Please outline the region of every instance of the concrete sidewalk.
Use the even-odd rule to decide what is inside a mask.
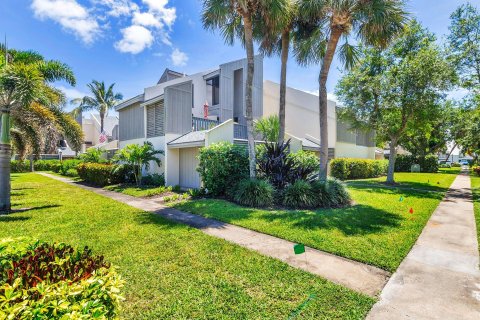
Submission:
[[[266,256],[278,259],[292,266],[320,276],[333,282],[373,297],[378,296],[390,276],[388,272],[375,267],[310,248],[306,248],[306,254],[295,255],[293,249],[293,242],[215,220],[206,218],[167,207],[152,199],[137,198],[119,193],[76,183],[70,179],[57,176],[46,173],[38,173],[44,176],[67,183],[75,185],[79,187],[110,198],[142,210],[156,213],[170,220],[185,224],[198,229],[209,235],[224,239],[228,241],[258,252]]]
[[[470,176],[463,174],[458,176],[450,188],[445,198],[436,209],[413,248],[390,279],[382,292],[380,300],[371,310],[366,319],[476,319],[480,319],[480,286],[479,255],[470,181]]]

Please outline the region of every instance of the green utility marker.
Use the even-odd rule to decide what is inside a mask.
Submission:
[[[305,246],[302,244],[295,244],[294,247],[294,253],[298,255],[299,254],[305,253]]]
[[[399,199],[399,200],[401,203],[404,199],[402,195]]]

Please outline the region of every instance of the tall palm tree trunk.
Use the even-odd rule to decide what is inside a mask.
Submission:
[[[103,133],[104,129],[104,123],[105,113],[100,112],[100,124],[101,128],[100,133]]]
[[[10,128],[10,114],[8,110],[1,110],[1,121],[0,144],[0,213],[4,213],[10,211],[11,207],[10,198],[10,167],[11,153],[10,136],[9,132]]]
[[[281,143],[284,141],[286,123],[285,125],[286,109],[286,85],[287,65],[289,53],[290,33],[288,29],[287,29],[282,32],[281,47],[281,66],[280,89],[279,114],[279,125],[280,123],[278,142]]]
[[[327,179],[328,165],[328,105],[326,84],[327,82],[329,72],[336,48],[343,31],[339,28],[333,27],[327,46],[326,53],[323,59],[319,77],[319,111],[320,133],[320,163],[319,178],[323,181]]]
[[[254,139],[253,116],[252,94],[253,88],[254,62],[253,32],[252,22],[250,15],[246,14],[243,16],[244,20],[245,42],[247,57],[247,68],[246,91],[245,96],[246,108],[245,112],[246,116],[247,131],[249,162],[249,172],[251,178],[256,178],[256,166],[255,143]]]

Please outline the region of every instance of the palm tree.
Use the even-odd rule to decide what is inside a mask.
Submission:
[[[87,88],[88,87],[93,97],[87,96],[79,99],[75,99],[71,102],[75,103],[79,103],[77,110],[77,112],[82,112],[90,110],[95,110],[99,112],[101,125],[101,132],[105,131],[104,130],[104,119],[107,114],[108,116],[108,111],[112,109],[117,103],[123,99],[123,95],[120,93],[114,93],[113,88],[115,84],[111,84],[107,89],[104,82],[93,80],[92,83],[87,84]]]
[[[137,186],[141,186],[142,175],[142,171],[144,167],[147,171],[150,166],[150,162],[155,162],[159,166],[161,165],[161,161],[158,157],[158,155],[162,155],[165,153],[161,150],[155,150],[151,142],[144,142],[144,145],[132,144],[128,145],[124,148],[118,151],[112,160],[118,163],[125,164],[133,168],[133,170]],[[117,170],[122,167],[120,165]]]
[[[275,29],[268,28],[267,26],[258,28],[258,32],[256,32],[256,37],[261,41],[261,50],[268,55],[279,54],[281,58],[280,90],[279,97],[279,114],[278,112],[279,125],[278,142],[283,143],[285,134],[286,94],[287,63],[289,57],[290,45],[292,38],[292,34],[299,25],[298,21],[299,17],[298,12],[298,0],[286,0],[285,10],[284,15],[275,27]]]
[[[32,111],[36,106],[48,105],[61,99],[62,95],[58,95],[59,91],[49,84],[58,80],[64,80],[72,85],[76,84],[72,70],[68,66],[58,61],[44,59],[40,54],[30,51],[7,50],[6,46],[0,46],[0,103],[1,121],[0,144],[0,212],[7,212],[11,209],[10,196],[10,173],[11,141],[10,132],[12,124],[26,123],[24,111]],[[14,137],[18,137],[21,130],[13,130]]]
[[[249,170],[251,179],[256,176],[256,161],[254,135],[252,95],[253,91],[254,59],[254,26],[255,22],[261,21],[271,29],[275,29],[275,25],[280,21],[284,15],[286,0],[204,0],[204,3],[202,16],[203,24],[206,29],[220,29],[226,43],[232,45],[236,37],[241,39],[246,50],[247,60],[247,76],[245,90],[245,111],[247,127],[247,132],[249,159]]]
[[[298,60],[301,64],[320,63],[321,67],[318,79],[319,85],[319,110],[320,132],[320,179],[325,180],[327,176],[328,160],[328,128],[327,105],[327,94],[326,85],[330,68],[340,40],[344,38],[344,43],[339,46],[339,59],[346,68],[351,67],[356,61],[358,50],[355,46],[349,44],[348,38],[352,36],[368,45],[384,47],[398,34],[402,31],[407,20],[407,14],[404,9],[405,4],[403,0],[302,0],[299,6],[299,10],[305,22],[307,32],[300,36],[295,45],[295,52]]]

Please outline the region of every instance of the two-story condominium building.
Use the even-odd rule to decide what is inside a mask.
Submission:
[[[222,64],[216,69],[190,75],[186,75],[167,69],[155,86],[145,88],[143,93],[121,103],[116,108],[119,114],[119,148],[132,143],[141,144],[145,141],[150,141],[156,149],[164,150],[161,168],[151,165],[150,172],[164,173],[167,185],[179,185],[184,188],[197,188],[202,185],[196,169],[198,162],[197,156],[200,148],[217,142],[224,141],[240,144],[246,144],[246,127],[244,94],[246,78],[247,63],[246,58]],[[293,151],[302,149],[319,152],[318,96],[301,91],[287,88],[286,123],[287,138],[291,139],[291,147]],[[358,157],[375,159],[373,135],[347,131],[347,126],[337,121],[335,102],[329,100],[329,157]],[[255,59],[255,70],[253,84],[253,114],[255,118],[278,113],[278,85],[272,82],[263,80],[263,59],[259,55]]]

